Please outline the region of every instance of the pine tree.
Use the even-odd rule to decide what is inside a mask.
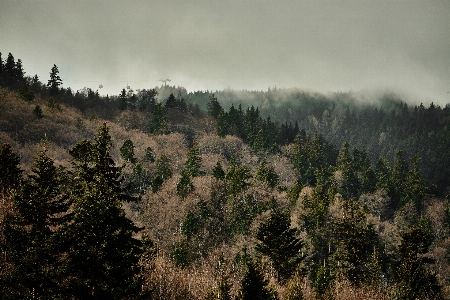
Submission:
[[[290,227],[291,224],[289,215],[279,209],[274,209],[271,213],[269,218],[259,226],[255,237],[261,242],[256,247],[257,250],[264,255],[269,256],[278,275],[279,281],[284,281],[291,277],[297,269],[298,265],[303,259],[302,251],[303,243],[295,235],[296,229]]]
[[[161,103],[157,103],[159,104],[155,105],[154,109],[152,113],[152,117],[150,127],[149,129],[150,133],[156,134],[160,134],[165,132],[166,130],[166,124],[167,122],[164,110]]]
[[[117,107],[121,110],[126,110],[128,106],[128,103],[126,91],[125,89],[122,89],[121,93],[119,97],[119,107]]]
[[[125,140],[121,148],[120,149],[120,154],[123,159],[131,163],[135,163],[136,162],[136,158],[134,156],[134,148],[135,148],[133,143],[130,139],[126,139],[128,140]]]
[[[19,185],[21,179],[22,171],[19,167],[20,161],[19,157],[14,153],[10,145],[5,143],[1,145],[0,150],[0,194],[9,194],[10,190],[15,187]]]
[[[279,176],[276,173],[273,166],[268,167],[265,161],[263,161],[260,165],[255,175],[255,179],[259,180],[268,184],[270,188],[275,188],[278,184],[279,180]]]
[[[216,97],[215,97],[213,93],[210,97],[210,101],[207,106],[208,111],[208,115],[213,116],[211,117],[217,118],[222,111],[223,113],[223,110],[221,106]]]
[[[32,169],[32,173],[28,178],[13,195],[14,209],[6,218],[5,235],[5,246],[8,257],[13,266],[12,274],[9,279],[10,284],[13,288],[11,297],[25,299],[53,299],[61,296],[60,281],[60,267],[63,257],[61,246],[60,233],[61,226],[67,223],[72,216],[67,213],[70,206],[70,202],[64,188],[65,175],[63,170],[55,166],[53,161],[47,154],[47,150],[45,149],[36,156]]]
[[[176,190],[177,195],[178,195],[183,198],[184,198],[190,193],[194,190],[194,186],[192,182],[191,178],[187,170],[186,169],[181,172],[181,177],[177,183]]]
[[[201,159],[199,151],[195,143],[193,143],[188,152],[187,156],[187,160],[184,166],[187,174],[188,175],[192,177],[196,177],[202,175],[202,173],[200,169],[202,165],[202,159]]]
[[[334,239],[333,243],[336,250],[331,259],[337,272],[338,273],[347,277],[352,283],[357,284],[363,283],[367,278],[368,271],[367,269],[369,258],[377,244],[377,236],[373,226],[368,224],[366,215],[356,200],[345,200],[341,203],[342,215],[335,219],[332,224],[332,235]]]
[[[59,72],[58,68],[54,63],[54,65],[51,70],[50,74],[50,78],[47,85],[49,89],[51,97],[52,96],[57,96],[59,92],[60,88],[61,84],[62,86],[62,81],[59,75]]]
[[[15,69],[16,65],[14,57],[11,53],[9,53],[5,63],[4,66],[4,73],[3,77],[5,78],[5,83],[7,87],[13,88],[16,81],[16,77],[15,76],[16,74]]]
[[[155,162],[155,158],[153,150],[151,147],[147,147],[145,151],[145,153],[144,160],[147,161],[151,162]]]
[[[213,177],[217,179],[218,180],[223,180],[225,177],[225,173],[222,167],[222,166],[219,161],[218,161],[215,166],[213,170]]]
[[[428,250],[432,242],[430,230],[424,226],[420,226],[423,221],[418,226],[414,226],[406,232],[402,234],[402,241],[398,249],[398,255],[400,260],[397,272],[399,281],[397,285],[398,299],[406,300],[421,299],[443,299],[441,292],[441,288],[437,282],[436,274],[427,269],[426,265],[435,263],[433,259],[424,255]]]
[[[268,281],[264,279],[264,277],[257,263],[250,259],[246,263],[247,270],[243,279],[241,283],[241,288],[239,292],[238,299],[241,300],[273,300],[278,299],[275,293],[268,289]]]
[[[127,296],[133,295],[139,291],[140,286],[138,262],[143,251],[141,242],[132,236],[140,230],[126,216],[122,206],[122,201],[135,201],[136,199],[124,193],[121,187],[121,169],[116,166],[110,155],[112,143],[108,128],[104,122],[93,142],[82,141],[70,152],[74,158],[75,180],[71,195],[74,199],[73,214],[73,221],[65,230],[65,237],[68,254],[65,264],[65,270],[67,278],[67,292],[77,299],[121,299]]]

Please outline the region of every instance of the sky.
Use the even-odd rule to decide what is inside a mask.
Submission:
[[[76,90],[86,87],[97,90],[101,84],[100,94],[117,94],[128,85],[133,89],[152,88],[163,84],[160,79],[170,78],[168,84],[185,87],[188,91],[233,89],[264,90],[275,87],[294,87],[322,93],[356,91],[392,91],[404,94],[416,101],[444,105],[450,102],[450,1],[382,0],[207,0],[169,0],[163,1],[123,0],[0,0],[0,51],[4,60],[10,51],[16,59],[21,58],[27,75],[38,75],[42,82],[47,82],[53,63],[58,66],[64,86]]]

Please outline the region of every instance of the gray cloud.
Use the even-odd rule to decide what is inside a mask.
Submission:
[[[172,84],[184,86],[189,90],[234,88],[239,89],[266,89],[271,86],[298,87],[321,92],[387,88],[407,92],[419,101],[445,104],[450,102],[450,24],[450,1],[325,1],[321,0],[285,1],[254,0],[250,1],[180,1],[6,1],[0,2],[0,49],[5,57],[8,51],[23,60],[28,75],[38,74],[45,81],[53,63],[58,65],[66,86],[78,89],[87,86],[95,89],[101,82],[104,87],[102,93],[118,94],[127,82],[134,88],[148,88],[160,84],[159,78],[169,76]]]

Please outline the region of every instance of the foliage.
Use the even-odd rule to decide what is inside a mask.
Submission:
[[[123,159],[131,163],[135,163],[136,162],[136,158],[134,156],[134,149],[135,147],[133,143],[130,139],[126,139],[120,149],[120,154]]]
[[[246,263],[247,270],[241,284],[241,288],[239,292],[238,299],[245,300],[250,299],[261,300],[278,299],[276,293],[268,288],[268,281],[264,277],[261,271],[258,263],[252,260],[248,260]]]
[[[400,260],[398,268],[398,278],[397,291],[399,299],[443,299],[440,286],[437,281],[436,275],[426,268],[426,264],[433,264],[434,260],[424,255],[428,250],[431,244],[430,233],[427,229],[422,226],[414,226],[402,235],[402,241],[398,249],[399,256]]]
[[[267,166],[265,161],[263,161],[260,165],[255,175],[255,179],[259,180],[268,184],[270,188],[275,188],[278,184],[279,180],[279,176],[276,173],[273,166]]]
[[[2,194],[9,193],[10,189],[11,189],[19,185],[21,179],[22,171],[19,167],[20,160],[18,156],[14,152],[9,144],[2,144],[0,150],[0,190]]]
[[[50,74],[50,78],[47,85],[49,89],[51,97],[52,96],[56,96],[58,93],[62,84],[62,81],[59,75],[59,71],[57,66],[55,65],[54,65],[51,70]]]
[[[125,215],[121,202],[136,200],[124,193],[121,187],[121,169],[116,167],[110,155],[112,144],[108,128],[105,123],[99,128],[97,137],[92,142],[84,141],[78,144],[71,152],[74,158],[73,162],[77,180],[73,183],[72,196],[74,200],[73,215],[73,223],[66,227],[63,235],[68,253],[64,265],[65,276],[67,276],[67,288],[69,293],[80,299],[119,299],[138,292],[140,287],[138,273],[139,273],[138,262],[143,251],[141,242],[132,236],[141,230],[130,220]],[[88,154],[89,160],[82,154]]]
[[[261,223],[257,230],[256,237],[260,242],[256,247],[259,252],[270,257],[273,265],[278,274],[279,280],[284,281],[290,278],[297,269],[299,264],[303,259],[302,251],[304,246],[302,242],[296,236],[296,229],[290,227],[291,225],[289,214],[278,209],[273,209],[269,217],[265,222]]]
[[[61,276],[59,268],[63,258],[61,254],[61,241],[59,237],[61,226],[67,223],[71,217],[67,212],[70,206],[70,202],[67,195],[62,186],[65,176],[62,170],[54,166],[54,162],[47,154],[47,148],[38,153],[34,161],[33,172],[13,194],[14,209],[7,216],[5,222],[5,241],[2,247],[8,254],[8,260],[13,266],[10,275],[0,284],[14,288],[5,297],[28,299],[35,298],[51,298],[61,296]],[[8,287],[3,286],[7,291]]]
[[[36,105],[33,111],[34,116],[38,119],[40,119],[44,117],[42,110],[39,105]]]

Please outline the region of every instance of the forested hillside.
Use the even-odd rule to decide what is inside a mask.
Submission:
[[[21,62],[10,53],[5,61],[0,55],[0,251],[0,299],[349,299],[449,299],[450,289],[450,105],[442,107],[432,104],[413,105],[393,94],[384,94],[366,103],[350,92],[325,95],[293,89],[269,89],[265,91],[208,91],[188,92],[182,87],[165,86],[140,90],[124,89],[116,95],[103,96],[88,87],[74,92],[61,81],[57,65],[49,66],[49,79],[27,76]]]

